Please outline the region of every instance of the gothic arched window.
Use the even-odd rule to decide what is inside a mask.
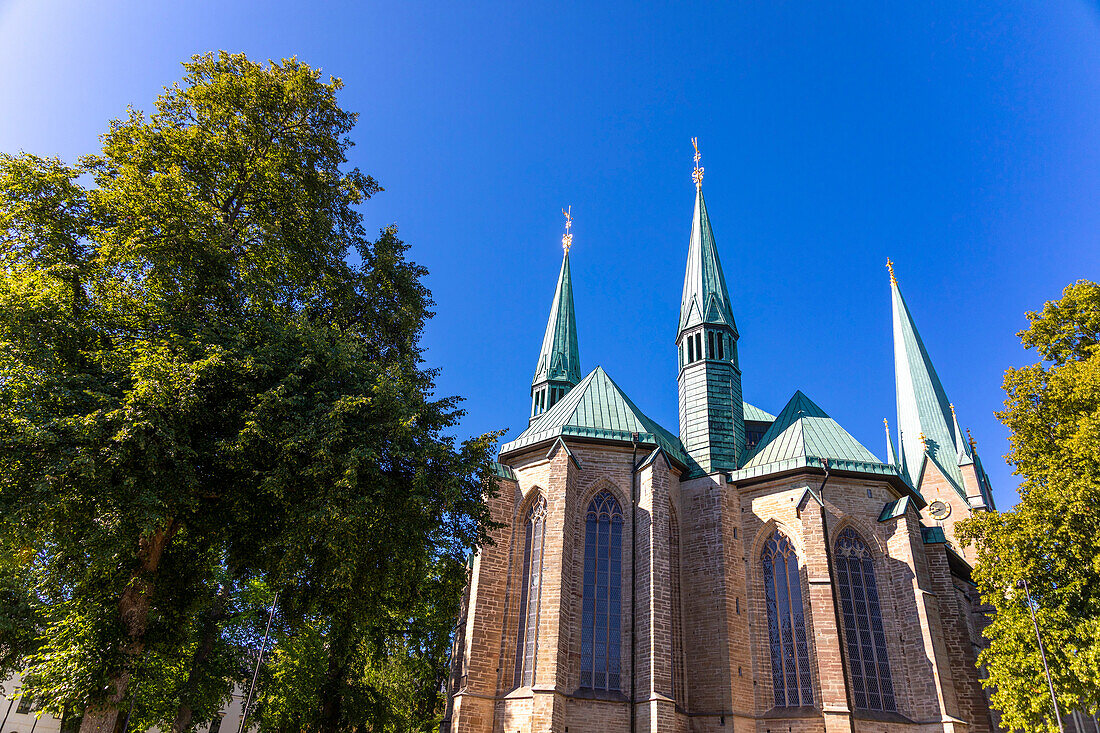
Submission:
[[[515,687],[533,685],[537,642],[546,508],[545,498],[539,497],[531,505],[526,515],[523,567],[523,578],[519,610],[519,630],[517,638],[514,681]]]
[[[771,656],[775,707],[790,707],[809,706],[813,704],[812,685],[798,559],[790,540],[777,530],[765,544],[762,554],[762,561]]]
[[[619,503],[609,491],[601,491],[590,502],[586,515],[581,650],[581,687],[600,690],[620,690],[621,598],[621,549],[624,518]]]
[[[835,544],[835,558],[837,581],[843,616],[855,707],[868,710],[897,711],[894,696],[872,557],[868,547],[850,526],[841,532]]]

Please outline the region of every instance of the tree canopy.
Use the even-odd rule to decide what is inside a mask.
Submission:
[[[73,164],[28,154],[0,156],[0,558],[0,599],[0,669],[26,665],[25,688],[52,712],[84,710],[83,730],[118,730],[126,713],[170,730],[184,730],[216,713],[235,682],[246,679],[272,595],[279,593],[272,687],[258,711],[266,728],[294,712],[298,729],[382,731],[394,687],[443,677],[437,641],[442,616],[456,614],[466,555],[485,535],[484,491],[492,491],[490,464],[495,434],[457,444],[449,434],[462,414],[456,398],[434,397],[434,371],[424,366],[419,341],[433,303],[394,227],[372,240],[363,231],[359,207],[382,189],[375,180],[346,164],[355,117],[337,104],[341,83],[294,59],[260,65],[239,54],[195,56],[148,116],[132,109],[102,136],[102,150]],[[313,668],[317,683],[298,692],[306,701],[279,697],[277,681],[284,668]],[[394,679],[378,677],[398,657],[407,661]],[[415,667],[421,651],[430,669]]]
[[[1025,596],[1015,588],[1019,581],[1026,581],[1034,602],[1061,711],[1097,711],[1100,706],[1100,286],[1084,279],[1066,287],[1060,300],[1048,302],[1041,312],[1028,312],[1029,327],[1019,334],[1024,346],[1037,352],[1040,362],[1006,372],[1004,386],[1008,397],[999,418],[1011,429],[1011,450],[1007,457],[1022,478],[1019,503],[1010,511],[978,515],[960,525],[963,537],[976,543],[979,557],[974,576],[985,600],[997,609],[985,633],[991,644],[979,657],[988,670],[994,706],[1002,711],[1004,723],[1014,731],[1056,731],[1053,709]]]

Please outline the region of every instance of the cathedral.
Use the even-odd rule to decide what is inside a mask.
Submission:
[[[897,440],[887,431],[886,460],[880,460],[800,390],[776,415],[743,401],[738,331],[702,189],[703,170],[696,151],[694,208],[676,338],[679,402],[678,434],[651,420],[602,367],[581,374],[570,268],[568,215],[561,268],[532,384],[528,427],[500,450],[490,514],[500,526],[475,556],[456,638],[443,730],[459,733],[900,733],[905,732],[992,733],[999,730],[976,661],[987,613],[971,579],[972,554],[955,539],[955,522],[993,507],[992,493],[973,441],[964,436],[888,262],[892,301],[897,410]]]

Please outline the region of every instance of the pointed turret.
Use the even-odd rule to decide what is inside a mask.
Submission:
[[[693,218],[676,340],[679,356],[680,438],[692,461],[691,473],[696,475],[735,470],[745,456],[745,434],[741,381],[737,351],[738,333],[733,316],[730,299],[701,187],[704,174],[695,138],[695,166],[693,173],[696,189]]]
[[[886,439],[886,455],[887,459],[892,465],[900,467],[898,456],[894,448],[887,419],[884,418],[883,422],[884,424]]]
[[[962,438],[962,434],[953,403],[950,407],[953,423],[953,429],[957,442],[957,449],[956,462],[960,467],[974,464],[974,460],[968,445],[967,441]]]
[[[960,447],[963,441],[957,430],[953,411],[898,286],[892,263],[887,260],[891,284],[897,408],[901,448],[910,463],[908,467],[914,480],[920,480],[925,454],[931,459],[962,493],[964,482],[959,466],[959,458],[965,453]]]
[[[531,388],[532,401],[531,420],[535,419],[553,405],[581,380],[578,343],[569,258],[572,235],[569,231],[571,224],[571,213],[563,211],[566,216],[566,231],[562,241],[564,252],[562,263],[544,337]]]

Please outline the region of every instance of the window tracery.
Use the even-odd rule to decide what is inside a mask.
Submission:
[[[619,503],[609,491],[598,492],[588,505],[585,522],[585,543],[582,606],[581,663],[580,687],[599,690],[619,690],[621,682],[621,578],[623,514]]]
[[[798,559],[790,540],[778,530],[765,543],[761,558],[763,569],[772,670],[774,701],[776,707],[792,707],[813,705],[812,683]]]
[[[545,497],[541,497],[533,501],[526,515],[523,566],[523,576],[519,612],[519,629],[516,648],[514,682],[515,687],[533,685],[538,629],[546,507]]]
[[[835,561],[838,591],[840,599],[847,645],[849,669],[852,680],[853,702],[856,708],[885,711],[896,711],[896,707],[872,556],[866,544],[850,526],[840,533],[835,544]]]

